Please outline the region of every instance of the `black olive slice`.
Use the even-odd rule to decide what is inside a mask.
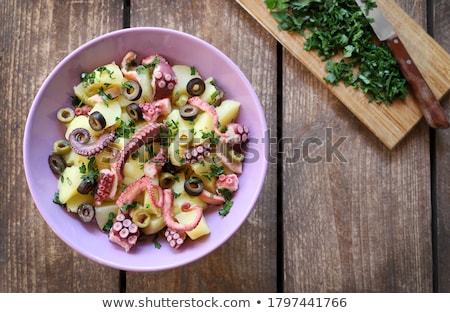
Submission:
[[[195,119],[199,112],[199,109],[195,106],[190,104],[186,104],[182,106],[179,111],[181,117],[186,120],[191,120]]]
[[[185,180],[184,187],[185,191],[190,195],[193,196],[197,196],[201,194],[203,192],[204,188],[203,182],[202,182],[200,178],[194,177],[189,177],[189,178]]]
[[[93,190],[94,188],[94,184],[91,180],[91,179],[87,177],[85,178],[84,178],[78,187],[77,190],[80,194],[87,194]]]
[[[89,123],[92,129],[98,131],[99,131],[106,127],[106,121],[102,113],[101,113],[97,111],[92,113],[89,116]]]
[[[128,114],[132,119],[136,121],[144,119],[143,118],[143,114],[141,109],[138,104],[134,103],[130,103],[126,108],[126,110]]]
[[[140,98],[142,93],[142,89],[139,83],[135,81],[131,80],[127,81],[123,85],[121,92],[124,97],[125,98],[130,101],[134,101]]]
[[[78,215],[81,221],[86,222],[91,222],[95,216],[95,209],[91,204],[87,203],[83,203],[78,206]]]
[[[204,81],[200,78],[197,77],[192,79],[187,83],[186,90],[191,96],[198,96],[202,94],[205,90],[205,85]]]
[[[66,163],[63,157],[57,154],[50,154],[48,158],[48,162],[49,166],[53,173],[59,176],[60,176],[65,169],[66,167]]]

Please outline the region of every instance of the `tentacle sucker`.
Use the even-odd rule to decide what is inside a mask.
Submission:
[[[167,126],[161,123],[149,123],[143,127],[136,132],[119,153],[117,161],[113,164],[113,168],[118,176],[120,182],[123,178],[123,172],[125,164],[130,155],[137,151],[141,146],[145,144],[150,142],[159,140],[160,138],[161,131],[167,131]]]
[[[112,143],[115,139],[115,135],[114,131],[107,131],[100,135],[98,139],[94,142],[88,143],[90,139],[90,134],[88,130],[84,128],[75,128],[70,134],[68,139],[71,147],[74,152],[80,155],[87,156],[91,156],[97,154],[101,152]]]

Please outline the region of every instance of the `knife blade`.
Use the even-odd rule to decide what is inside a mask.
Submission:
[[[411,90],[416,99],[425,119],[430,127],[435,128],[446,128],[450,127],[450,123],[445,114],[445,113],[438,100],[433,93],[409,54],[399,37],[390,23],[386,19],[384,15],[378,7],[367,9],[365,3],[361,0],[355,0],[358,5],[365,16],[371,20],[370,24],[375,34],[380,41],[385,41],[399,65],[400,69],[411,88]]]

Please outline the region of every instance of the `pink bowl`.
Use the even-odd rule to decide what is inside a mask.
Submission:
[[[266,175],[268,146],[264,137],[267,127],[263,111],[257,96],[246,77],[228,57],[208,43],[188,34],[168,29],[147,27],[125,29],[105,34],[81,46],[66,57],[50,74],[41,87],[34,100],[27,120],[24,137],[24,163],[26,176],[33,199],[44,220],[63,241],[79,253],[94,261],[113,268],[130,271],[158,271],[178,267],[194,261],[206,255],[216,249],[232,236],[244,222],[252,210],[259,195]],[[95,223],[86,224],[79,221],[77,217],[52,202],[53,197],[57,189],[57,179],[50,170],[47,164],[47,157],[51,153],[54,140],[62,138],[63,131],[55,115],[59,108],[70,105],[73,86],[79,83],[81,72],[89,72],[101,65],[114,61],[119,65],[122,58],[129,50],[133,50],[141,57],[158,53],[166,58],[170,64],[183,64],[195,66],[203,77],[212,76],[225,92],[226,98],[237,100],[241,105],[238,122],[249,126],[251,139],[248,145],[246,160],[239,184],[240,188],[233,197],[234,204],[230,213],[225,217],[221,217],[216,210],[208,210],[205,216],[211,229],[211,234],[195,241],[189,241],[179,249],[172,249],[161,236],[158,241],[163,245],[157,250],[151,241],[139,244],[126,254],[120,246],[110,242],[106,233],[102,233]]]

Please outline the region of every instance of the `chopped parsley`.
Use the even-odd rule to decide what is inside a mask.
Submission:
[[[76,107],[80,107],[83,106],[83,102],[76,96],[71,96],[72,101],[71,99],[72,106]]]
[[[95,157],[89,157],[88,160],[89,160],[87,165],[83,162],[82,164],[79,168],[80,173],[82,174],[81,179],[83,180],[87,177],[91,182],[95,182],[97,179],[99,175],[99,171],[96,167],[96,161]]]
[[[105,66],[101,66],[97,68],[96,71],[98,71],[101,76],[103,72],[106,72],[112,80],[114,77],[111,75],[115,72],[113,71],[112,71]]]
[[[117,137],[123,137],[127,139],[130,139],[135,132],[136,131],[134,119],[133,121],[131,118],[127,125],[122,119],[120,122],[120,124],[116,130],[116,133]]]
[[[116,214],[113,212],[109,212],[108,217],[108,219],[104,226],[102,230],[107,232],[110,231],[111,228],[113,224],[114,218],[115,220]]]
[[[59,205],[64,206],[64,203],[61,202],[59,198],[59,192],[57,192],[54,194],[53,201],[54,203]]]
[[[95,79],[96,75],[94,70],[93,72],[89,73],[90,72],[83,72],[81,75],[81,79],[82,85],[85,89],[88,85],[90,85],[95,83]]]
[[[211,144],[212,145],[216,145],[218,144],[220,139],[216,134],[214,130],[210,131],[212,132],[208,132],[206,133],[202,131],[202,139],[208,139]]]
[[[218,212],[221,216],[225,216],[228,215],[233,205],[233,201],[231,201],[232,195],[232,194],[230,190],[225,188],[222,188],[217,191],[225,198],[225,202],[223,206]]]
[[[159,243],[158,238],[159,237],[158,233],[156,233],[152,240],[154,244],[154,246],[156,249],[160,249],[161,248],[161,244]]]
[[[132,202],[131,204],[127,203],[123,203],[122,208],[120,208],[124,211],[126,211],[137,208],[138,204],[138,202],[136,201]]]
[[[212,177],[218,177],[222,174],[224,173],[224,166],[222,165],[211,164],[210,168],[210,172],[203,172],[202,175],[203,176],[207,178],[209,180],[211,180]]]
[[[396,99],[404,99],[407,94],[407,83],[401,72],[396,60],[385,43],[377,43],[373,38],[373,32],[368,21],[354,0],[331,1],[327,0],[263,0],[273,16],[278,22],[280,30],[299,33],[305,36],[306,41],[303,48],[308,51],[315,50],[322,60],[326,62],[325,68],[328,73],[323,79],[329,83],[335,85],[342,81],[345,85],[360,89],[369,96],[369,102],[374,100],[378,103],[384,102],[389,105]],[[364,0],[367,10],[376,7],[376,3],[371,0]],[[337,61],[336,58],[339,54],[343,55]]]
[[[104,104],[108,107],[108,101],[112,99],[113,99],[111,95],[111,94],[105,92],[103,88],[104,87],[100,87],[97,92],[97,94],[101,96]]]
[[[128,81],[124,82],[121,84],[121,86],[122,88],[131,89],[132,87],[131,83]]]

